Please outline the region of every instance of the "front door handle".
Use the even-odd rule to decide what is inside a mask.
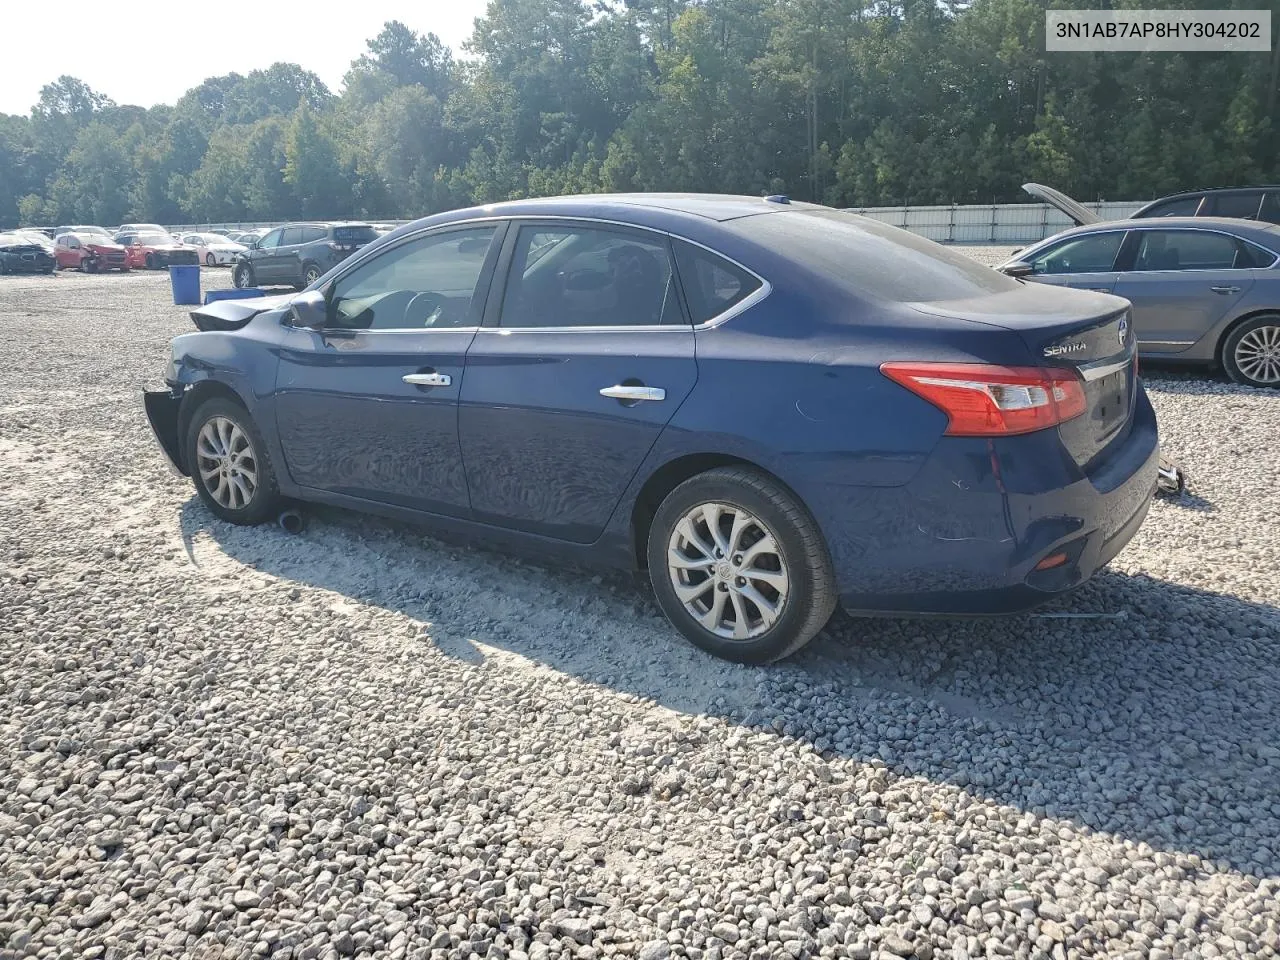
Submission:
[[[418,386],[447,386],[451,385],[451,377],[446,374],[442,374],[434,372],[421,373],[409,374],[402,377],[403,382]]]
[[[1241,287],[1235,286],[1217,285],[1210,287],[1210,290],[1218,294],[1229,295],[1240,292]]]
[[[624,385],[620,384],[600,389],[600,396],[626,401],[638,402],[643,401],[663,401],[665,397],[665,390],[661,388],[638,385]]]

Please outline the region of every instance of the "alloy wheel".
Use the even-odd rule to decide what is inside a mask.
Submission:
[[[1244,334],[1237,343],[1234,350],[1234,361],[1240,372],[1255,382],[1265,384],[1280,384],[1280,326],[1270,325],[1257,327]]]
[[[196,444],[197,466],[201,481],[214,500],[222,507],[232,510],[244,509],[253,498],[258,488],[258,475],[257,460],[248,435],[240,426],[227,417],[215,416],[206,421],[199,431]]]
[[[713,501],[693,507],[677,522],[669,539],[667,554],[668,571],[674,592],[689,614],[708,631],[728,640],[751,640],[767,632],[782,614],[789,592],[790,580],[778,541],[764,523],[741,507]]]

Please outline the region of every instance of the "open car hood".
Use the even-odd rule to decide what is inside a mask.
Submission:
[[[1073,199],[1058,191],[1053,188],[1032,182],[1022,184],[1022,189],[1034,197],[1055,207],[1063,213],[1077,225],[1083,226],[1101,222],[1101,218]]]
[[[202,331],[223,331],[239,329],[244,326],[254,317],[261,313],[287,306],[298,294],[293,292],[281,295],[222,300],[216,301],[192,311],[190,315],[196,327]]]

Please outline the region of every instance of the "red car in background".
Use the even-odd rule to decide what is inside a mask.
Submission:
[[[77,269],[83,272],[96,272],[108,270],[126,271],[130,269],[125,248],[102,235],[95,233],[63,233],[56,238],[54,253],[58,269]]]
[[[115,241],[125,248],[127,265],[132,268],[161,269],[171,265],[199,265],[198,252],[193,248],[176,241],[169,234],[155,233],[120,233],[115,236]]]

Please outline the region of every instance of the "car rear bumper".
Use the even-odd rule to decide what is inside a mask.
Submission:
[[[1155,416],[1145,393],[1139,394],[1130,435],[1085,477],[1064,455],[1053,431],[995,442],[946,437],[919,475],[905,487],[882,489],[879,509],[865,505],[857,513],[875,518],[869,537],[857,525],[838,524],[836,537],[828,536],[844,608],[854,614],[931,615],[986,615],[1014,613],[1033,608],[1085,582],[1123,549],[1141,527],[1156,487],[1159,447]],[[1052,561],[1054,566],[1038,570],[1038,565]]]

